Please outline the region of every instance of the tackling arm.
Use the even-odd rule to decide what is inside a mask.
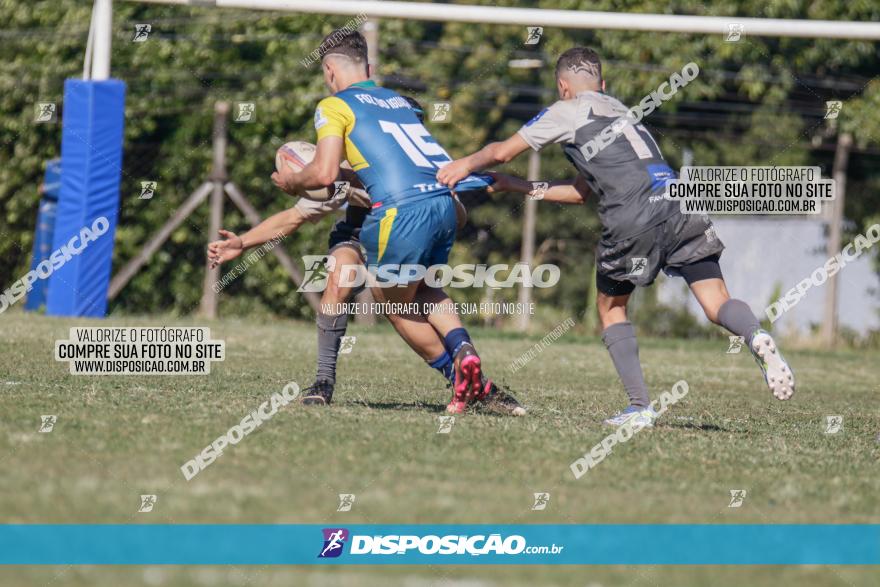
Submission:
[[[221,229],[219,233],[222,239],[209,243],[207,254],[212,268],[237,257],[246,249],[266,243],[273,239],[293,234],[305,222],[306,217],[295,207],[276,214],[266,219],[250,230],[240,236],[227,230]]]
[[[259,224],[240,236],[242,243],[242,248],[246,249],[261,245],[271,240],[280,236],[288,236],[296,231],[306,220],[303,214],[295,207],[274,214],[264,220]]]
[[[504,141],[490,143],[477,152],[448,164],[439,170],[437,176],[439,181],[450,188],[473,172],[481,171],[499,164],[507,163],[521,153],[530,147],[518,133]]]
[[[515,176],[490,172],[495,181],[489,188],[491,193],[506,192],[522,193],[545,201],[566,204],[584,204],[591,191],[584,178],[580,174],[573,180],[564,180],[545,182],[531,182]],[[536,188],[536,183],[546,183],[548,187],[541,189]]]

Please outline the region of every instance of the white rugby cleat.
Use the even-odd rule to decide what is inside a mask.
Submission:
[[[779,350],[772,336],[766,331],[762,329],[757,331],[752,338],[750,349],[764,375],[767,384],[774,397],[780,400],[789,400],[795,392],[795,381],[793,371]]]
[[[637,429],[644,428],[652,428],[658,416],[655,410],[650,406],[643,409],[632,405],[617,414],[603,421],[603,424],[610,426],[618,427],[629,424]]]

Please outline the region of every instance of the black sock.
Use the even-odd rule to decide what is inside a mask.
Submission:
[[[317,373],[317,380],[325,380],[335,385],[335,376],[338,353],[341,340],[346,332],[348,315],[344,314],[336,316],[319,313],[316,319],[318,336]]]

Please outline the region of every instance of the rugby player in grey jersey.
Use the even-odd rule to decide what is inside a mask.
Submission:
[[[774,396],[783,401],[794,394],[794,375],[770,334],[761,328],[758,320],[745,303],[729,296],[718,261],[724,248],[707,216],[681,215],[678,203],[663,199],[666,182],[676,177],[647,128],[627,117],[628,108],[605,92],[600,58],[594,50],[577,46],[560,55],[555,69],[560,100],[542,111],[507,140],[493,143],[438,170],[438,180],[451,187],[469,174],[509,161],[529,148],[539,150],[553,143],[561,144],[566,156],[579,173],[574,180],[543,182],[538,194],[534,183],[497,173],[491,191],[509,191],[529,194],[549,202],[582,204],[591,192],[597,196],[602,232],[596,253],[598,294],[597,307],[603,330],[602,337],[629,398],[630,406],[604,422],[618,426],[628,422],[649,427],[655,419],[640,364],[635,331],[626,314],[627,301],[636,286],[649,286],[661,271],[684,278],[710,320],[743,337],[754,355]],[[610,141],[601,132],[610,125],[615,125]]]

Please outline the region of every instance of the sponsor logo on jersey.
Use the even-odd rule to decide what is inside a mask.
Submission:
[[[323,114],[321,107],[318,107],[315,112],[314,120],[314,124],[316,131],[322,127],[327,124],[328,120]]]

